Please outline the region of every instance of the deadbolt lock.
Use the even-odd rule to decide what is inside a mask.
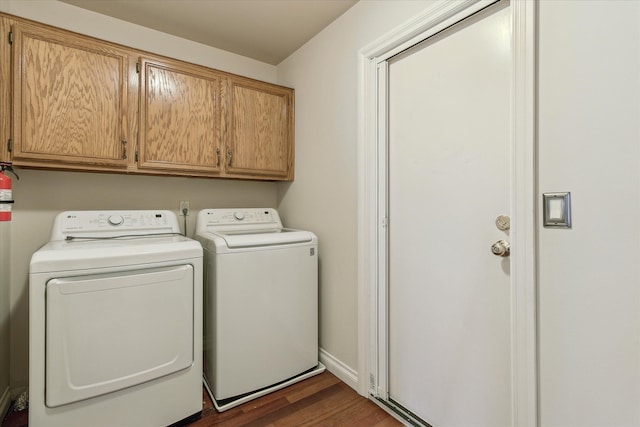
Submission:
[[[495,222],[496,226],[499,230],[505,231],[510,229],[510,217],[507,215],[500,215],[496,218]]]

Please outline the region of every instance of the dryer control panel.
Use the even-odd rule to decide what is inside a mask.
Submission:
[[[103,235],[109,236],[115,232],[121,234],[146,234],[160,232],[166,233],[181,232],[174,212],[162,210],[154,211],[141,210],[137,211],[69,211],[60,213],[55,219],[50,240],[64,240],[67,236],[90,233],[98,236]]]

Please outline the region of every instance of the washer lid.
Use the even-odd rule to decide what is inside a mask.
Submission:
[[[314,234],[308,231],[283,228],[274,229],[242,231],[241,230],[222,232],[217,233],[223,238],[228,248],[240,248],[300,243],[304,243],[313,242]]]

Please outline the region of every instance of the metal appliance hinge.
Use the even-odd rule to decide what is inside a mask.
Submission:
[[[13,143],[12,139],[8,139],[8,141],[7,148],[8,152],[12,152],[13,148]]]
[[[136,62],[136,73],[140,73],[140,62]]]
[[[13,42],[13,33],[11,30],[8,35],[8,40],[9,44],[12,44]]]

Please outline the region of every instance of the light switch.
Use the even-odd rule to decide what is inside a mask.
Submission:
[[[563,193],[544,193],[543,196],[544,226],[548,227],[571,228],[570,192],[565,192]]]
[[[549,219],[555,221],[559,221],[563,220],[563,205],[564,200],[559,198],[552,198],[548,201],[549,207]]]

